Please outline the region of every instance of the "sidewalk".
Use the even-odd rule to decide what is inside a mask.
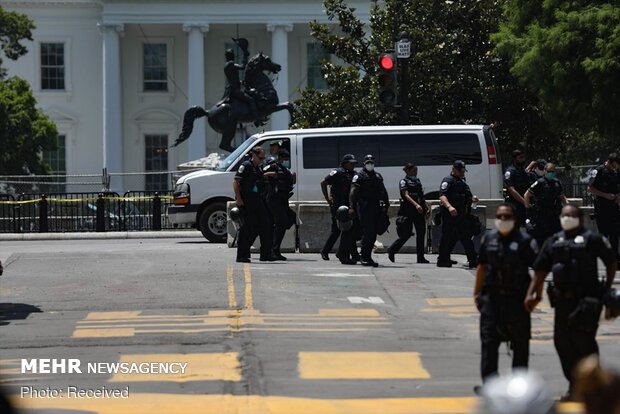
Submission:
[[[166,238],[204,238],[200,231],[194,230],[174,230],[170,231],[166,230],[164,231],[133,231],[111,232],[77,232],[55,233],[51,232],[45,233],[6,233],[0,234],[0,241],[16,241],[39,240],[63,240],[86,239],[94,240],[99,239],[143,239]]]

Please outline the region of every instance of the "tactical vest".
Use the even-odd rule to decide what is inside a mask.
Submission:
[[[369,173],[363,169],[358,174],[357,183],[359,186],[359,197],[360,201],[377,201],[385,198],[385,189],[382,176],[378,173]]]
[[[512,294],[524,295],[529,285],[530,281],[527,262],[523,258],[528,256],[527,248],[530,249],[531,238],[517,231],[505,238],[501,237],[498,231],[495,230],[488,233],[485,240],[487,261],[483,290],[491,294],[499,294],[503,295]]]
[[[400,180],[399,187],[402,192],[403,188],[413,200],[422,206],[424,206],[423,195],[423,189],[421,181],[417,178],[414,180],[408,176]],[[401,199],[400,202],[400,208],[399,215],[409,215],[418,211],[408,201]]]
[[[331,178],[329,183],[331,187],[330,193],[335,205],[338,206],[345,205],[349,206],[349,197],[352,179],[356,172],[352,170],[350,171],[340,167],[330,173]]]
[[[599,297],[602,292],[602,285],[598,279],[597,266],[597,256],[591,252],[588,245],[592,234],[591,230],[586,230],[576,236],[569,239],[563,231],[553,236],[549,243],[551,243],[553,267],[552,268],[554,286],[566,297],[581,298],[587,296]]]

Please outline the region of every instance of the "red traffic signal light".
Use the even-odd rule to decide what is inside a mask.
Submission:
[[[390,54],[382,54],[379,59],[379,65],[382,70],[387,71],[393,70],[395,66],[395,62],[394,57]]]
[[[382,105],[389,106],[393,106],[397,104],[397,59],[395,53],[382,53],[379,57],[379,68],[377,81],[379,85],[379,100]]]

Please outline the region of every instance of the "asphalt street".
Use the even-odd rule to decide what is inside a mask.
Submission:
[[[472,300],[474,273],[460,264],[450,269],[415,264],[415,255],[397,255],[396,263],[390,263],[385,255],[375,255],[381,267],[344,266],[335,260],[323,261],[318,254],[288,254],[288,262],[260,263],[255,255],[251,264],[235,264],[235,251],[223,245],[188,238],[178,239],[0,241],[0,258],[6,269],[0,280],[0,380],[16,405],[28,413],[132,413],[247,413],[465,413],[473,411],[478,401],[471,389],[479,383],[478,315]],[[562,395],[567,387],[552,342],[552,310],[543,302],[534,315],[530,366],[544,378],[554,396]],[[603,364],[620,369],[620,321],[602,323],[598,336]],[[83,372],[60,373],[23,372],[23,360],[78,359]],[[111,364],[121,362],[136,365],[163,366],[185,364],[184,372],[112,372]],[[69,392],[74,390],[116,392],[123,396],[80,397]],[[503,345],[500,360],[502,373],[509,372],[510,359]],[[564,404],[562,412],[581,412],[578,404]],[[465,257],[453,256],[464,264]],[[436,255],[427,255],[435,263]]]

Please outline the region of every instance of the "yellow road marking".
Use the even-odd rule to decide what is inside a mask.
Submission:
[[[135,332],[135,328],[122,328],[100,329],[78,329],[73,332],[72,337],[77,338],[109,337],[129,337],[134,336]]]
[[[431,376],[422,365],[419,354],[415,352],[300,352],[298,369],[300,378],[305,379],[427,379]]]
[[[252,283],[250,267],[247,263],[243,265],[245,284],[245,309],[253,309]]]
[[[228,265],[227,270],[227,285],[228,289],[229,307],[231,309],[233,309],[237,307],[236,301],[234,281],[234,269],[232,265]]]
[[[412,398],[369,398],[347,399],[319,399],[277,396],[205,395],[134,393],[130,392],[129,399],[50,399],[20,398],[16,395],[11,396],[11,400],[18,408],[44,411],[61,410],[107,414],[150,414],[155,413],[178,414],[295,414],[366,414],[371,413],[394,414],[463,414],[473,412],[477,404],[477,397]],[[579,404],[559,404],[559,413],[583,413],[583,407]]]
[[[236,352],[229,352],[225,353],[176,354],[156,354],[122,355],[118,362],[135,363],[187,363],[184,373],[172,374],[174,373],[151,374],[153,373],[146,374],[116,373],[109,380],[109,382],[177,382],[200,381],[211,381],[215,380],[226,381],[241,381],[241,369],[238,360],[238,356]]]
[[[85,319],[88,321],[101,320],[116,319],[120,319],[135,318],[140,316],[141,311],[120,311],[116,312],[90,312]]]

